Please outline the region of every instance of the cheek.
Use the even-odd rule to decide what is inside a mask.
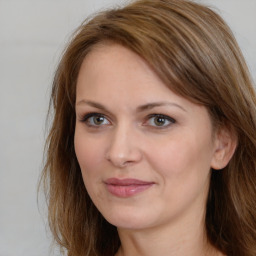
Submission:
[[[88,136],[84,136],[83,131],[82,133],[78,128],[75,133],[74,142],[75,146],[75,150],[77,158],[82,174],[83,179],[86,189],[89,194],[91,198],[95,199],[100,200],[104,197],[103,191],[99,190],[97,185],[102,183],[101,177],[102,179],[101,171],[104,170],[103,165],[104,154],[102,144],[98,140],[92,139]]]
[[[100,144],[98,140],[93,139],[89,136],[84,135],[84,133],[81,128],[76,128],[74,139],[75,151],[80,167],[82,171],[95,169],[96,166],[102,161],[103,151],[102,144]]]
[[[202,208],[205,202],[208,192],[210,173],[210,160],[211,152],[208,144],[198,144],[194,138],[184,137],[176,141],[173,141],[161,149],[155,151],[151,158],[151,164],[158,173],[163,185],[162,188],[162,203],[170,202],[168,210],[172,211],[174,204],[178,213],[177,214],[182,212],[186,208],[190,206],[194,202],[198,202]]]
[[[103,150],[102,145],[98,140],[92,139],[88,136],[85,136],[78,128],[75,133],[74,142],[75,146],[75,150],[78,162],[79,163],[83,178],[86,188],[87,189],[89,193],[93,188],[92,184],[99,183],[101,182],[99,173],[102,168],[102,164],[104,158],[104,154]]]
[[[203,142],[196,137],[188,136],[176,137],[175,139],[171,139],[167,142],[162,144],[159,148],[153,147],[157,149],[153,151],[155,152],[150,152],[150,156],[148,158],[155,170],[166,179],[170,179],[174,182],[181,183],[187,183],[188,186],[191,181],[191,183],[200,182],[200,178],[201,179],[205,180],[209,173],[210,169],[211,159],[212,155],[211,144],[208,138]]]

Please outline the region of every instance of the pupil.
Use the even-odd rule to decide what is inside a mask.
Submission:
[[[155,124],[159,126],[159,125],[163,125],[165,123],[165,119],[161,117],[157,117],[155,120]]]
[[[104,120],[104,118],[102,117],[94,117],[94,123],[97,124],[101,124]]]

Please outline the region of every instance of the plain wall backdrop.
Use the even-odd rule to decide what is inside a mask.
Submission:
[[[114,0],[0,0],[0,84],[1,88],[0,97],[0,256],[44,256],[51,255],[50,248],[51,235],[47,228],[46,209],[42,196],[39,197],[40,213],[37,203],[37,187],[39,175],[42,168],[44,138],[45,140],[45,122],[53,73],[65,44],[74,30],[89,14],[116,4],[121,4],[126,1]],[[198,0],[198,2],[206,3],[222,15],[231,27],[242,49],[255,82],[256,80],[256,0]],[[51,254],[59,255],[58,251]]]

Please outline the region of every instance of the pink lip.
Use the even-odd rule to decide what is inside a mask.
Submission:
[[[142,181],[141,180],[133,179],[124,179],[110,178],[105,181],[106,186],[109,192],[114,195],[118,197],[124,197],[122,198],[130,197],[144,191],[149,188],[156,183],[152,182]]]

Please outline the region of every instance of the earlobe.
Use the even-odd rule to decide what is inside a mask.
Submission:
[[[237,137],[234,131],[226,127],[224,128],[220,128],[216,134],[215,137],[215,147],[214,154],[212,159],[211,166],[214,169],[218,170],[222,169],[227,166],[235,151],[237,146]]]

